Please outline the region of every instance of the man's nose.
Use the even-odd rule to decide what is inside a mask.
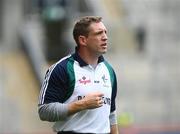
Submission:
[[[104,33],[103,36],[103,40],[108,40],[108,37],[106,33]]]

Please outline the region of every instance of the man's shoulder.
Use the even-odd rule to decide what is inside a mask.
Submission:
[[[58,61],[51,65],[48,70],[52,70],[52,72],[66,71],[67,65],[70,60],[72,60],[72,57],[71,59],[72,55],[68,55],[62,58]]]
[[[72,55],[70,55],[72,54],[68,55],[62,58],[54,64],[56,67],[63,67],[67,66],[67,64],[71,59],[72,61]]]
[[[110,69],[114,70],[111,64],[106,60],[103,61],[103,62],[106,66],[109,70]]]

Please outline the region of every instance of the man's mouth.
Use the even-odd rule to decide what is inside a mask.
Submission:
[[[103,47],[107,47],[107,43],[104,43],[100,45]]]

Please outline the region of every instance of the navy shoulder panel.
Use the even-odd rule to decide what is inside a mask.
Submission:
[[[68,60],[69,62],[69,57],[65,57],[67,58],[64,58],[55,64],[50,67],[47,72],[46,75],[44,82],[41,89],[41,104],[44,103],[58,102],[63,103],[66,95],[67,94],[68,84],[67,66]]]

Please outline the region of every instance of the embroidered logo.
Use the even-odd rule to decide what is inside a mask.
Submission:
[[[106,78],[105,73],[102,77],[103,82],[106,83],[108,79]]]
[[[105,75],[105,74],[102,76],[103,84],[104,82],[103,86],[108,88],[109,86],[108,82],[107,84],[108,79]]]
[[[84,75],[79,81],[80,83],[86,85],[87,83],[91,83],[91,80],[86,78]]]

